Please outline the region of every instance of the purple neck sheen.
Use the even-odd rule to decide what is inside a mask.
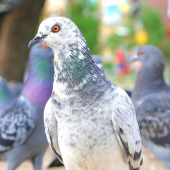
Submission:
[[[53,55],[52,51],[48,46],[47,49],[41,49],[38,51],[36,51],[32,50],[30,54],[30,64],[28,74],[28,78],[26,82],[22,92],[24,96],[32,102],[42,107],[44,107],[51,95],[53,84],[54,71],[53,60]],[[46,50],[45,52],[42,50]]]

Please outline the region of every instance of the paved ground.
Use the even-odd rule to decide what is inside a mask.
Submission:
[[[165,170],[165,169],[161,163],[150,153],[144,148],[143,147],[144,163],[141,168],[140,170]],[[48,149],[45,155],[44,159],[43,170],[65,170],[65,168],[64,167],[56,168],[52,168],[48,169],[46,168],[48,164],[52,158],[51,152],[50,149]],[[24,163],[20,165],[20,167],[15,170],[33,170],[33,168],[30,162],[29,161],[25,161]],[[6,170],[6,164],[5,162],[1,162],[0,165],[0,170]]]

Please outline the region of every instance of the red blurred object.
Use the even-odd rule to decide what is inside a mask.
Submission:
[[[130,72],[130,68],[125,56],[124,52],[122,51],[124,50],[118,49],[117,49],[115,53],[115,55],[114,60],[117,66],[118,70],[118,74],[121,76],[123,76],[129,73]]]
[[[169,38],[170,36],[170,25],[169,25],[166,30],[166,32]]]

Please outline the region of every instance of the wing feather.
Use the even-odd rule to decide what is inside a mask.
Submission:
[[[139,128],[136,118],[136,116],[135,111],[132,103],[130,99],[127,95],[122,89],[118,88],[115,91],[115,96],[117,96],[114,100],[113,112],[112,117],[113,124],[116,135],[120,145],[125,155],[125,160],[130,163],[131,169],[135,170],[139,169],[142,162],[142,155],[141,153],[142,147]]]
[[[3,152],[15,146],[20,145],[25,142],[25,141],[30,134],[33,130],[35,128],[37,119],[36,116],[34,107],[31,104],[31,103],[22,96],[20,96],[20,97],[13,101],[4,113],[1,115],[0,120],[0,152]]]
[[[45,131],[48,143],[49,143],[50,147],[53,152],[62,163],[63,163],[62,157],[61,156],[59,147],[58,142],[58,130],[57,121],[55,117],[55,113],[54,108],[55,108],[53,103],[53,99],[50,98],[47,103],[44,111],[44,119]]]
[[[148,95],[139,103],[139,104],[135,106],[137,117],[139,124],[141,132],[141,135],[145,138],[150,140],[156,144],[165,147],[170,148],[170,96],[169,96],[165,93],[156,93]]]

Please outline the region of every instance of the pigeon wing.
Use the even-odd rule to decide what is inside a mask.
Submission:
[[[50,98],[47,103],[44,111],[44,121],[45,131],[48,143],[49,143],[50,147],[53,152],[62,163],[63,163],[62,157],[61,156],[59,147],[58,142],[58,128],[57,121],[55,117],[55,100],[51,98]]]
[[[4,152],[4,151],[8,150],[14,146],[20,145],[20,144],[24,143],[26,139],[36,126],[36,116],[34,107],[32,107],[31,103],[22,96],[20,96],[9,105],[9,106],[0,117],[0,152]]]
[[[167,93],[155,93],[147,96],[136,106],[136,111],[139,124],[141,132],[141,135],[145,138],[150,140],[156,144],[165,147],[170,148],[170,98],[169,93],[167,96]]]
[[[125,155],[125,159],[127,163],[128,161],[130,165],[132,170],[135,170],[139,168],[142,163],[142,153],[141,155],[142,146],[140,137],[140,133],[138,123],[137,123],[135,111],[132,103],[129,97],[128,96],[122,89],[118,88],[113,92],[117,94],[113,94],[117,97],[114,100],[113,109],[112,120],[114,128],[114,130],[120,145]]]

